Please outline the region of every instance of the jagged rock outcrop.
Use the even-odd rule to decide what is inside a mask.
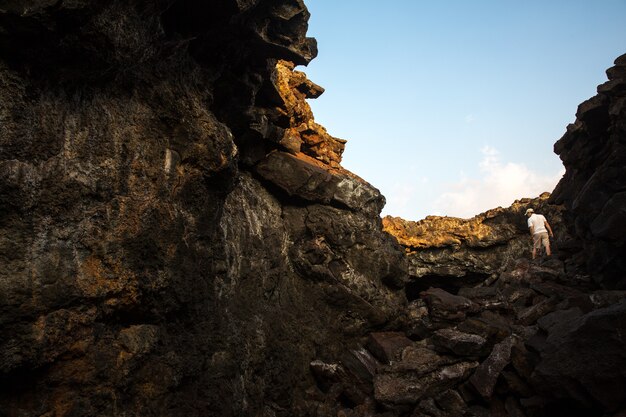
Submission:
[[[394,325],[403,310],[406,261],[394,239],[382,231],[379,213],[384,201],[378,190],[339,166],[345,141],[332,137],[315,122],[305,99],[317,97],[323,90],[295,68],[316,56],[315,40],[306,37],[308,12],[301,0],[139,1],[33,1],[0,3],[0,416],[277,416],[310,415],[315,407],[316,382],[308,366],[314,358],[334,356],[356,346],[356,341],[373,329]]]
[[[551,200],[567,208],[568,224],[583,248],[579,260],[599,283],[608,288],[626,288],[626,236],[626,188],[623,180],[626,176],[626,147],[624,140],[626,133],[626,54],[615,60],[615,66],[607,70],[608,81],[597,88],[598,94],[580,105],[576,114],[576,121],[567,127],[567,131],[554,147],[555,152],[559,154],[566,168],[566,173],[554,191]]]
[[[468,219],[450,217],[430,216],[417,222],[389,216],[383,218],[384,229],[396,238],[404,248],[409,262],[409,271],[410,279],[407,291],[409,299],[416,298],[420,292],[435,284],[439,287],[456,291],[462,286],[479,283],[489,278],[494,278],[518,258],[528,256],[532,247],[524,214],[525,210],[532,207],[536,212],[544,214],[552,226],[562,254],[566,253],[571,240],[563,220],[563,207],[548,203],[551,194],[545,193],[534,199],[520,199],[507,208],[497,208]]]

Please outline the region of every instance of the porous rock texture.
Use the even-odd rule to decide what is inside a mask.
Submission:
[[[333,357],[355,345],[367,331],[394,323],[405,302],[406,261],[394,239],[382,231],[379,214],[385,200],[376,189],[339,165],[345,141],[333,137],[315,122],[306,100],[324,92],[294,66],[308,63],[316,54],[316,41],[306,37],[308,12],[301,0],[155,0],[59,1],[0,1],[0,416],[277,416],[310,415],[317,406],[311,392],[317,386],[309,365],[316,358]]]

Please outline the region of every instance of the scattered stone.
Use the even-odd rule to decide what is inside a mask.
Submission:
[[[507,337],[512,333],[511,325],[500,316],[489,312],[483,312],[480,316],[468,318],[457,326],[458,331],[479,335],[488,340],[489,345],[493,345],[501,341]]]
[[[485,353],[485,347],[487,343],[486,339],[478,335],[466,333],[452,329],[442,329],[434,332],[434,333],[431,339],[437,349],[446,352],[451,352],[457,355],[464,356],[479,356]]]
[[[409,339],[402,332],[380,332],[376,333],[372,333],[368,336],[368,340],[365,347],[379,360],[384,363],[388,364],[392,363],[405,347],[412,345],[414,342]]]
[[[425,301],[421,299],[417,299],[410,302],[407,308],[407,335],[414,338],[423,339],[430,335],[432,330],[436,327],[430,317],[428,307]]]
[[[400,404],[415,404],[425,397],[431,396],[454,386],[468,377],[471,372],[478,366],[478,362],[461,362],[440,368],[433,372],[422,376],[414,373],[392,373],[378,374],[374,379],[374,390],[376,400],[383,403]]]
[[[443,366],[451,364],[459,361],[459,359],[449,356],[440,355],[433,350],[424,346],[414,345],[408,347],[403,350],[401,358],[399,362],[393,364],[391,369],[398,372],[409,371],[418,375],[423,375],[431,372]]]
[[[430,288],[419,295],[425,300],[429,308],[432,318],[450,321],[461,321],[465,319],[468,312],[476,312],[478,309],[478,305],[467,298],[451,294],[444,290],[439,288]]]
[[[557,306],[558,302],[558,298],[554,296],[546,299],[521,311],[517,316],[517,320],[520,324],[525,325],[530,325],[534,324],[537,320],[553,310]]]
[[[470,379],[471,383],[482,396],[487,399],[491,398],[495,385],[500,374],[504,367],[510,363],[511,350],[516,341],[515,336],[511,336],[496,345],[487,359],[482,362]]]
[[[340,364],[334,363],[326,363],[320,360],[316,360],[310,363],[311,372],[316,379],[321,389],[327,392],[333,384],[344,381],[348,379],[345,369]]]
[[[345,368],[361,381],[371,381],[376,374],[377,370],[380,366],[380,363],[373,357],[369,351],[363,348],[351,350],[342,356],[341,361]]]

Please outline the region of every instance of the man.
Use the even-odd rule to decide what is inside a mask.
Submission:
[[[537,250],[543,246],[545,248],[547,256],[551,256],[550,242],[548,236],[553,237],[552,229],[544,216],[540,214],[535,214],[533,208],[527,209],[525,214],[528,218],[528,225],[533,242],[532,259],[534,260],[536,257]]]

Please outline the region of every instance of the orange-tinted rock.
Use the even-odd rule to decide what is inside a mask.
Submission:
[[[281,143],[293,142],[296,137],[300,144],[300,151],[333,167],[339,167],[346,141],[330,136],[324,127],[316,123],[310,107],[306,101],[307,98],[316,98],[323,93],[324,89],[309,81],[303,72],[295,71],[293,64],[287,61],[279,61],[276,65],[276,86],[282,101],[282,112],[287,119],[289,127],[285,130]]]

